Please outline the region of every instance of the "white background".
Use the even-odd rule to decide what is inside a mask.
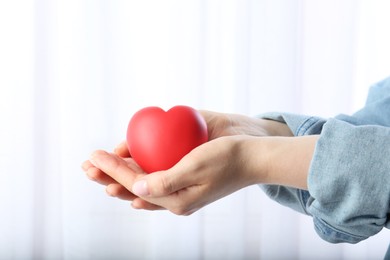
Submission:
[[[179,104],[223,112],[242,113],[250,116],[269,111],[284,111],[329,117],[341,113],[351,113],[362,107],[369,86],[390,74],[390,1],[369,0],[288,1],[278,0],[112,0],[18,0],[12,1],[0,0],[0,259],[343,259],[382,259],[390,239],[388,230],[357,245],[332,245],[323,241],[315,234],[310,217],[302,216],[271,201],[256,187],[250,187],[212,204],[188,217],[179,217],[166,212],[144,212],[131,209],[129,203],[109,198],[102,187],[89,181],[79,167],[93,150],[100,148],[110,150],[124,138],[128,121],[133,113],[144,106],[155,105],[167,108]]]

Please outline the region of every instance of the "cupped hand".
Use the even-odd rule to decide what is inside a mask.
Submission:
[[[132,204],[134,208],[151,210],[165,208],[178,215],[188,215],[208,204],[216,200],[232,193],[244,187],[256,183],[256,177],[248,175],[244,168],[245,161],[240,156],[240,136],[235,137],[224,137],[213,140],[198,147],[185,156],[182,160],[169,170],[145,174],[135,163],[131,158],[124,159],[114,154],[110,154],[103,151],[97,151],[92,155],[91,162],[94,166],[106,174],[105,178],[108,178],[109,185],[121,185],[125,189],[120,191],[120,195],[134,201]]]
[[[82,167],[90,179],[107,186],[106,191],[109,195],[131,201],[134,208],[152,210],[165,208],[177,214],[189,214],[209,203],[229,194],[251,183],[249,177],[242,173],[242,160],[237,158],[237,145],[233,145],[236,139],[227,136],[241,135],[254,136],[283,135],[292,135],[287,126],[281,123],[233,114],[226,114],[202,110],[201,113],[207,124],[209,137],[209,141],[195,149],[186,156],[175,166],[167,171],[157,172],[150,175],[145,174],[130,156],[126,143],[124,141],[116,147],[113,154],[102,151],[96,151],[89,160],[83,163]]]

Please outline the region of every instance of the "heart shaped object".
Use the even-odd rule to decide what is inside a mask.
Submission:
[[[134,114],[129,123],[127,131],[127,143],[131,156],[145,172],[150,173],[155,171],[166,170],[175,165],[184,156],[196,147],[208,141],[207,125],[204,119],[197,110],[187,106],[175,106],[166,112],[162,109],[158,107],[147,107],[140,110]]]

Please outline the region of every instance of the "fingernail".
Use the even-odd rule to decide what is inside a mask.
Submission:
[[[83,171],[87,172],[90,167],[90,163],[89,165],[88,161],[86,161],[82,163],[81,167],[83,170]]]
[[[112,189],[110,185],[109,184],[106,188],[106,192],[109,196],[114,197],[115,197],[113,194]]]
[[[142,180],[133,184],[132,188],[132,192],[136,195],[139,196],[145,196],[149,195],[148,187],[147,186],[147,182],[143,180]]]

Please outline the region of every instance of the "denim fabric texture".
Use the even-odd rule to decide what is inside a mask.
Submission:
[[[267,195],[279,203],[295,210],[313,217],[314,226],[316,231],[321,238],[332,243],[356,243],[376,234],[381,231],[383,227],[390,228],[390,82],[390,77],[371,87],[365,107],[352,115],[339,115],[333,118],[325,119],[317,117],[297,115],[286,113],[269,113],[260,115],[260,117],[285,123],[289,126],[295,136],[299,136],[319,134],[320,136],[316,146],[308,177],[308,191],[275,185],[260,185]]]

